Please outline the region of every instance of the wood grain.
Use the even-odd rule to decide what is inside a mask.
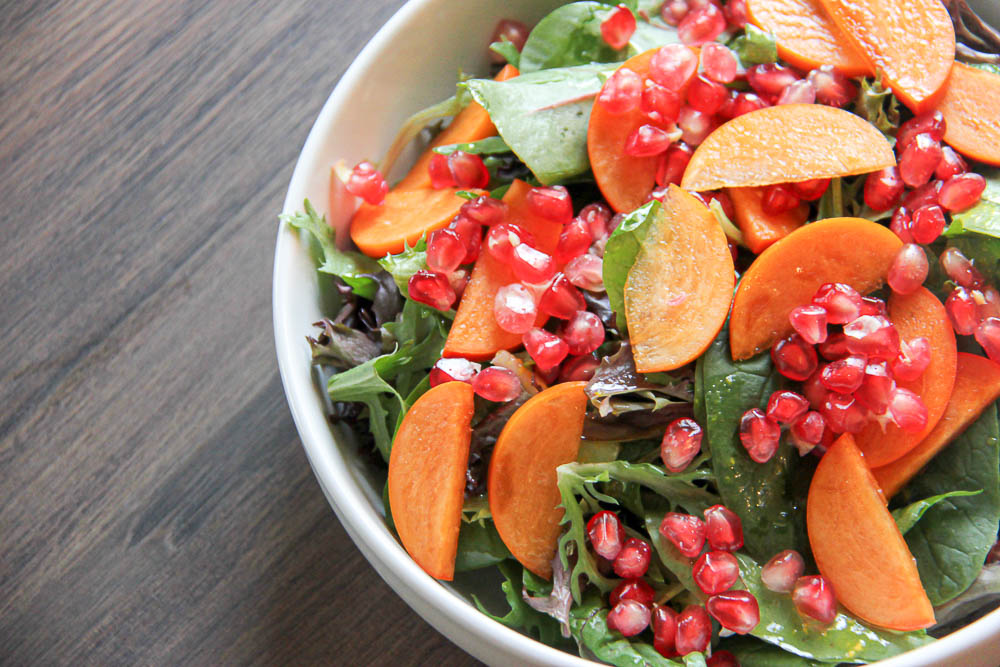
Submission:
[[[363,44],[400,4],[400,0],[309,2],[104,0],[100,2],[0,1],[0,251],[0,332],[0,664],[470,664],[474,662],[418,618],[385,586],[346,536],[311,475],[284,400],[275,365],[270,320],[270,281],[277,215],[296,156],[325,97]]]

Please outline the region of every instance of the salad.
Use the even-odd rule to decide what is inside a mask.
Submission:
[[[501,21],[489,46],[496,67],[489,77],[461,79],[454,96],[411,116],[382,160],[330,168],[330,210],[358,206],[345,225],[330,225],[307,200],[301,213],[281,216],[311,248],[327,314],[308,341],[330,399],[330,418],[355,432],[360,455],[385,470],[386,520],[417,564],[440,581],[486,567],[500,572],[505,610],[474,601],[483,613],[550,645],[614,665],[806,665],[875,662],[926,644],[994,608],[1000,598],[1000,291],[1000,37],[961,0],[666,0],[632,0],[616,6],[588,0],[563,4],[530,28],[513,18]],[[415,140],[427,148],[399,178],[398,156]]]

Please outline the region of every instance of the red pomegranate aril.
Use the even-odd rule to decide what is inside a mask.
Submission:
[[[817,367],[818,361],[814,347],[805,342],[797,333],[780,340],[772,346],[771,356],[777,370],[784,376],[797,381],[803,381],[810,376]]]
[[[826,427],[825,421],[820,413],[816,411],[810,411],[800,417],[792,423],[789,431],[793,444],[799,452],[800,456],[804,456],[822,441],[824,431]]]
[[[720,650],[714,652],[711,657],[706,659],[706,667],[740,667],[740,663],[734,654],[726,650]]]
[[[930,244],[940,236],[946,226],[946,220],[940,205],[927,205],[916,209],[913,213],[909,230],[914,242],[922,244]]]
[[[831,362],[822,368],[820,375],[820,380],[824,387],[832,392],[842,394],[850,394],[860,387],[863,380],[867,363],[866,357],[859,355],[853,354],[841,359]]]
[[[836,433],[857,433],[864,429],[868,422],[868,418],[863,407],[856,401],[855,396],[830,392],[819,411],[832,431]]]
[[[777,593],[790,593],[794,590],[796,582],[802,575],[805,567],[803,558],[797,551],[789,549],[779,552],[766,563],[761,570],[761,581],[767,589]]]
[[[485,188],[489,182],[489,173],[480,156],[457,150],[448,155],[448,166],[454,178],[456,187],[463,188],[478,189]]]
[[[795,583],[792,593],[792,600],[799,614],[817,621],[825,625],[831,624],[836,617],[836,601],[832,585],[823,575],[811,575],[799,578]]]
[[[499,327],[507,332],[522,334],[532,328],[537,315],[537,306],[531,292],[523,285],[518,282],[500,287],[497,291],[494,302],[494,317]]]
[[[632,131],[627,138],[624,149],[625,154],[634,157],[649,157],[661,154],[677,139],[676,130],[672,133],[650,124],[645,124]]]
[[[741,443],[746,450],[751,459],[758,463],[764,463],[771,459],[776,452],[780,441],[780,426],[757,407],[745,412],[740,421],[739,435]]]
[[[816,91],[812,83],[807,80],[799,80],[791,83],[784,89],[775,101],[775,105],[794,104],[813,104],[816,100]]]
[[[733,586],[739,578],[740,573],[739,564],[735,556],[726,551],[709,551],[698,558],[692,569],[692,575],[695,582],[706,595],[712,595],[726,591]]]
[[[730,98],[733,103],[724,105],[720,112],[724,117],[731,119],[747,113],[768,107],[770,104],[764,99],[755,93],[749,92],[741,92]]]
[[[703,511],[706,527],[706,538],[711,548],[717,551],[735,551],[743,546],[744,540],[741,520],[734,512],[722,505],[714,505]]]
[[[886,304],[883,300],[876,297],[867,296],[862,298],[862,303],[860,311],[861,316],[867,315],[874,316],[886,316],[887,314]]]
[[[801,394],[788,390],[780,390],[772,393],[769,399],[766,412],[767,416],[780,424],[790,424],[806,413],[809,408],[809,401]]]
[[[523,335],[522,340],[526,350],[539,369],[545,371],[555,368],[565,359],[569,352],[568,347],[564,341],[556,335],[543,329],[535,327],[530,329]]]
[[[554,255],[557,264],[564,264],[574,258],[585,253],[589,248],[593,240],[589,226],[587,222],[577,217],[564,227],[559,239]]]
[[[851,353],[890,360],[899,354],[899,336],[897,331],[890,321],[884,316],[860,316],[844,326],[844,332],[848,349]]]
[[[362,198],[367,203],[373,205],[380,205],[384,200],[389,188],[384,177],[371,162],[363,161],[355,165],[345,183],[345,187],[349,193]]]
[[[903,430],[910,433],[919,433],[926,427],[928,418],[927,408],[918,395],[907,389],[900,387],[896,387],[891,394],[888,408],[889,414],[896,425]]]
[[[682,141],[675,143],[668,148],[659,162],[655,178],[658,185],[663,186],[670,184],[679,185],[693,153],[691,146]]]
[[[1000,361],[1000,318],[996,317],[987,317],[979,324],[974,333],[975,339],[983,348],[989,358],[994,361]]]
[[[793,193],[801,199],[807,201],[815,201],[821,198],[828,188],[830,183],[830,179],[813,179],[811,180],[803,181],[789,184]]]
[[[619,50],[625,47],[628,43],[636,29],[636,20],[631,10],[623,4],[619,4],[616,8],[612,10],[600,25],[602,39],[615,50]]]
[[[701,6],[692,9],[680,22],[677,29],[678,36],[683,44],[692,45],[699,45],[715,41],[726,28],[726,19],[720,8],[712,3],[706,3]]]
[[[958,249],[954,247],[948,247],[940,255],[939,262],[949,279],[959,286],[969,289],[973,289],[983,286],[983,277],[970,260]]]
[[[921,133],[928,133],[932,139],[939,141],[943,140],[946,129],[946,124],[943,114],[939,111],[932,111],[915,117],[902,124],[896,135],[897,152],[902,150]]]
[[[500,20],[496,26],[490,41],[491,43],[505,40],[511,42],[518,51],[521,51],[530,32],[528,26],[519,21],[505,18]],[[498,64],[504,63],[505,59],[502,55],[491,50],[490,55],[491,61]]]
[[[481,365],[464,358],[440,358],[429,372],[429,382],[431,387],[450,381],[470,382],[480,369]]]
[[[660,10],[660,14],[663,21],[672,26],[677,26],[690,10],[690,8],[688,0],[668,0],[662,6]]]
[[[912,223],[911,212],[904,206],[899,206],[892,214],[889,227],[903,243],[913,243],[913,238],[910,229]]]
[[[700,51],[700,66],[705,77],[712,81],[725,84],[735,81],[739,66],[735,53],[723,44],[713,42],[703,45]]]
[[[899,168],[901,178],[906,185],[914,188],[926,184],[933,175],[942,157],[942,150],[940,142],[927,133],[917,134],[911,142],[904,146],[899,156]]]
[[[636,636],[648,627],[651,615],[650,608],[635,600],[626,599],[621,601],[611,609],[607,616],[607,625],[610,630],[618,631],[626,637]]]
[[[866,179],[864,189],[864,200],[867,206],[874,211],[879,212],[890,210],[898,204],[906,186],[902,180],[897,166],[892,166],[870,173]]]
[[[978,306],[970,292],[966,288],[959,286],[950,293],[945,302],[945,307],[956,333],[963,335],[972,335],[978,325]]]
[[[699,75],[688,85],[686,98],[689,106],[705,114],[715,114],[729,97],[729,89],[724,85],[710,79],[703,75]]]
[[[448,274],[455,270],[462,263],[467,251],[465,242],[455,231],[447,228],[437,230],[431,233],[427,245],[426,263],[429,269],[433,271]]]
[[[817,349],[822,357],[829,361],[840,359],[851,353],[847,350],[846,338],[842,332],[838,331],[833,333],[828,336],[827,340],[817,345]]]
[[[614,607],[622,600],[634,600],[648,607],[652,607],[655,596],[655,591],[647,582],[640,578],[631,578],[624,581],[609,593],[609,600],[610,606]]]
[[[694,652],[706,652],[710,645],[712,631],[711,620],[705,608],[697,605],[689,605],[677,616],[677,627],[675,639],[675,647],[678,654],[682,656]]]
[[[455,186],[455,180],[449,167],[448,160],[448,156],[436,153],[433,153],[428,163],[428,172],[430,177],[432,188],[437,189],[449,188]]]
[[[570,353],[574,355],[583,355],[594,351],[604,342],[605,334],[604,326],[598,316],[586,310],[578,310],[568,321],[564,323],[561,329],[561,336],[568,345]]]
[[[912,293],[921,287],[928,275],[929,265],[925,252],[920,245],[909,243],[901,247],[888,270],[887,281],[893,292],[904,295]]]
[[[703,521],[696,516],[672,512],[665,515],[659,528],[661,535],[672,543],[682,555],[688,558],[694,558],[698,556],[704,546],[706,538],[706,527]]]
[[[482,195],[464,203],[460,209],[461,215],[482,225],[489,227],[503,222],[507,214],[507,204],[501,200],[493,198],[487,195]]]
[[[612,217],[612,212],[607,206],[599,202],[594,202],[583,207],[579,213],[576,219],[582,221],[587,227],[592,238],[597,239],[604,237],[610,234],[609,224]]]
[[[700,452],[703,435],[703,430],[697,422],[690,418],[679,418],[671,422],[667,427],[661,442],[661,458],[668,471],[675,472],[680,472],[687,468],[696,455]]]
[[[541,295],[538,306],[541,312],[560,319],[571,319],[577,312],[586,308],[586,303],[578,289],[571,284],[564,274],[558,272],[549,285]]]
[[[991,317],[995,317],[1000,318],[1000,291],[991,286],[987,285],[980,292],[982,298],[976,300],[978,305],[977,314],[981,320]]]
[[[669,44],[658,49],[651,59],[649,67],[649,77],[658,84],[674,92],[680,92],[685,89],[697,70],[698,62],[698,56],[689,48],[681,44]]]
[[[807,343],[812,345],[823,343],[827,338],[827,315],[824,307],[813,304],[795,307],[789,314],[789,320],[793,328],[803,339]]]
[[[783,184],[779,184],[766,187],[763,197],[762,206],[765,213],[776,216],[783,214],[799,205],[800,199],[789,185]]]
[[[514,247],[523,243],[534,245],[535,240],[532,234],[517,224],[504,222],[491,227],[487,233],[486,238],[487,249],[496,259],[505,264],[511,264]]]
[[[678,93],[667,88],[650,79],[646,79],[643,85],[641,98],[639,103],[641,111],[652,121],[658,124],[666,126],[676,121],[683,101]]]
[[[722,627],[737,634],[748,634],[755,628],[760,621],[760,615],[758,601],[748,590],[734,590],[715,594],[706,601],[706,607],[710,615],[718,621]]]
[[[522,388],[519,380],[513,372],[505,368],[497,366],[490,366],[479,371],[471,381],[474,392],[483,399],[493,402],[508,402],[515,399],[521,394]]]
[[[902,202],[902,206],[906,207],[909,211],[914,211],[924,206],[931,206],[939,204],[939,193],[942,183],[940,180],[932,180],[932,181],[911,191],[905,195]]]
[[[816,101],[822,104],[837,107],[843,107],[857,96],[857,89],[850,79],[830,65],[824,65],[809,72],[807,78],[814,86],[816,93]]]
[[[623,548],[625,541],[625,531],[617,516],[610,511],[602,510],[591,517],[586,526],[588,538],[595,552],[603,558],[613,561]]]
[[[526,243],[521,243],[512,249],[510,265],[516,277],[522,282],[537,285],[542,284],[552,279],[556,272],[555,260],[549,255]]]
[[[569,261],[564,268],[564,273],[571,284],[585,290],[599,292],[604,290],[603,277],[603,262],[601,258],[591,254],[583,254]]]
[[[968,172],[968,166],[962,156],[949,146],[942,146],[942,157],[935,171],[934,177],[942,181],[946,181],[953,176]]]
[[[860,405],[876,415],[884,414],[888,406],[892,393],[895,388],[895,380],[894,375],[890,370],[889,362],[882,360],[869,362],[865,369],[865,374],[860,387],[854,393],[854,397]]]
[[[623,67],[615,71],[604,84],[597,98],[596,103],[609,113],[617,115],[625,113],[635,108],[639,105],[643,90],[643,80],[641,76],[629,68]]]
[[[475,262],[480,253],[482,244],[482,225],[470,218],[462,214],[458,214],[452,221],[447,228],[457,234],[462,240],[465,246],[465,255],[461,261],[461,264],[469,264]]]
[[[917,337],[908,342],[901,341],[899,354],[892,362],[891,366],[892,374],[895,379],[908,382],[917,380],[923,373],[930,363],[931,356],[930,341],[925,337]]]
[[[637,578],[645,575],[648,570],[652,554],[650,545],[644,541],[636,538],[627,538],[621,550],[614,560],[613,567],[616,574],[623,578]]]
[[[979,201],[986,185],[984,177],[976,173],[971,172],[952,176],[942,184],[939,194],[939,201],[941,206],[951,212],[961,212],[971,207]]]
[[[470,272],[464,269],[458,269],[448,274],[448,278],[449,282],[456,294],[456,298],[460,300],[470,280]]]
[[[413,274],[408,282],[408,297],[416,301],[442,311],[450,309],[456,298],[455,291],[444,274],[432,271],[420,270]]]
[[[562,224],[566,224],[573,218],[572,203],[569,193],[564,186],[554,186],[530,188],[526,198],[529,209],[536,214],[545,219]]]
[[[700,144],[715,128],[717,124],[713,117],[709,114],[704,113],[690,106],[683,106],[679,113],[677,124],[682,132],[681,139],[688,144],[693,145]]]
[[[588,354],[567,358],[563,365],[560,373],[558,377],[559,382],[588,381],[592,378],[597,368],[600,364],[600,360],[593,354]]]
[[[723,8],[724,14],[731,27],[738,30],[744,29],[748,21],[748,13],[746,4],[746,0],[728,0]]]
[[[654,649],[664,656],[669,658],[677,655],[675,645],[678,614],[669,607],[665,606],[656,606],[652,613],[652,624],[654,639]]]
[[[752,66],[747,71],[747,80],[752,89],[760,95],[768,99],[776,99],[788,86],[801,78],[794,70],[776,63],[766,63]]]
[[[829,324],[845,324],[859,317],[862,297],[853,287],[840,283],[826,283],[819,288],[812,299],[812,303],[822,306],[827,311],[827,320]]]
[[[826,399],[829,392],[822,384],[820,380],[821,370],[819,368],[802,383],[802,393],[807,399],[814,410],[818,410]]]

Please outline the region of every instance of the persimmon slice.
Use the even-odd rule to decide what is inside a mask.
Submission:
[[[516,411],[504,427],[493,450],[487,479],[490,510],[499,535],[514,557],[528,570],[541,577],[551,578],[551,561],[555,557],[563,512],[556,474],[557,466],[576,460],[583,428],[587,400],[584,390],[586,382],[570,382],[554,385],[533,396]]]
[[[947,143],[967,157],[1000,167],[1000,75],[985,71],[956,62],[953,66],[943,95],[937,106],[944,116],[947,124],[944,139]]]
[[[474,395],[471,385],[461,382],[448,382],[434,387],[421,396],[407,412],[394,439],[388,467],[388,496],[394,524],[404,547],[413,559],[431,576],[444,580],[452,580],[459,534],[471,435],[470,424],[474,409]]]
[[[884,430],[874,421],[855,437],[857,446],[865,455],[868,466],[875,467],[885,465],[899,458],[917,446],[934,428],[944,413],[955,383],[957,354],[955,334],[944,307],[937,297],[924,287],[908,295],[895,294],[888,300],[888,315],[902,339],[908,341],[921,336],[928,338],[930,345],[930,362],[924,373],[915,381],[898,381],[897,386],[911,390],[920,396],[928,411],[928,424],[920,433],[907,433],[890,422]]]
[[[698,357],[715,338],[725,321],[732,299],[734,265],[725,234],[715,217],[702,202],[676,186],[671,185],[643,241],[635,261],[628,274],[624,290],[625,310],[636,366],[640,372],[655,372],[677,368]]]
[[[936,455],[972,424],[987,407],[1000,397],[1000,365],[982,356],[960,352],[957,356],[957,369],[954,386],[943,415],[930,433],[914,448],[901,457],[884,466],[872,468],[872,472],[880,486],[886,499],[891,498]]]
[[[747,11],[749,20],[758,27],[774,34],[779,55],[794,66],[804,70],[810,70],[825,65],[831,65],[849,77],[871,75],[873,71],[863,55],[847,43],[846,38],[817,0],[747,0]]]
[[[735,222],[742,232],[747,247],[755,254],[759,254],[768,247],[800,227],[807,221],[810,206],[805,202],[801,202],[793,208],[783,213],[775,215],[766,213],[763,208],[764,188],[752,188],[729,188],[727,191],[733,204],[735,215]]]
[[[838,282],[850,285],[863,294],[880,287],[885,281],[888,270],[903,243],[894,233],[880,224],[859,218],[832,218],[805,225],[774,244],[757,257],[742,277],[734,298],[730,326],[730,339],[733,358],[737,360],[748,358],[768,348],[775,342],[793,332],[788,317],[792,309],[809,302],[819,287],[825,283]]]
[[[465,200],[457,195],[459,188],[432,189],[428,187],[409,190],[394,189],[387,194],[382,204],[376,206],[363,202],[352,217],[350,229],[351,237],[362,252],[375,258],[402,252],[405,244],[413,245],[424,235],[446,226],[457,213]]]
[[[954,27],[944,3],[937,0],[818,0],[852,45],[865,56],[874,71],[880,72],[897,97],[915,114],[928,109],[942,90],[954,61],[956,45]]]
[[[889,630],[908,631],[929,627],[935,623],[933,609],[921,583],[915,562],[880,493],[878,485],[850,434],[845,434],[834,442],[819,462],[810,484],[807,501],[807,528],[810,545],[820,573],[829,579],[839,602],[861,620]]]
[[[880,131],[861,117],[844,110],[817,104],[786,104],[757,110],[739,116],[718,127],[696,148],[683,176],[682,187],[690,191],[704,191],[727,187],[759,186],[824,178],[840,177],[871,172],[896,164],[893,149]]]

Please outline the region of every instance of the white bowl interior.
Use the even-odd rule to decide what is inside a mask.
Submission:
[[[326,418],[325,399],[313,376],[305,336],[311,333],[311,323],[321,318],[314,266],[294,231],[282,226],[278,233],[273,282],[274,326],[279,367],[292,414],[308,457],[326,497],[357,546],[385,580],[415,611],[466,651],[489,664],[583,665],[592,663],[541,644],[486,617],[467,601],[471,592],[489,600],[499,598],[499,575],[460,577],[452,584],[443,584],[428,576],[412,561],[384,523],[379,475],[360,461],[353,440],[344,432],[332,433]],[[284,204],[284,212],[298,211],[307,197],[320,212],[327,213],[328,168],[339,159],[351,165],[365,158],[376,160],[384,153],[404,119],[414,112],[453,94],[458,72],[483,74],[488,67],[483,47],[499,18],[508,16],[532,23],[561,2],[554,0],[513,0],[502,3],[485,0],[410,0],[369,42],[330,95],[311,131],[296,166]],[[936,643],[880,664],[890,667],[943,664],[994,666],[1000,653],[1000,609]]]

